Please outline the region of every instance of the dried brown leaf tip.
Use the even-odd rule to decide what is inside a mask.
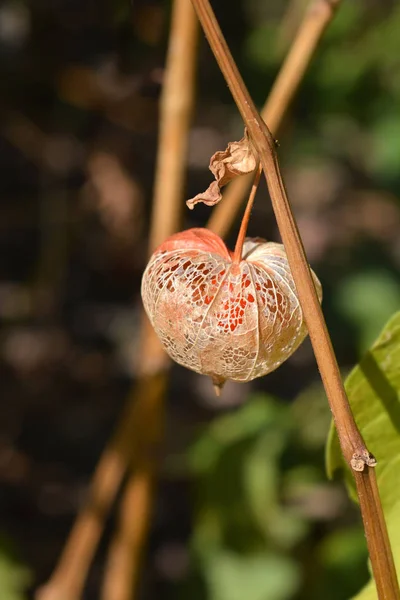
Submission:
[[[219,202],[222,198],[220,187],[217,182],[218,181],[213,181],[210,185],[205,191],[198,194],[194,197],[190,199],[186,202],[187,206],[192,210],[197,203],[202,202],[209,206],[213,206]]]
[[[237,142],[231,142],[224,151],[217,151],[211,158],[209,167],[214,176],[217,181],[212,182],[205,192],[197,194],[196,196],[188,200],[186,204],[192,210],[197,203],[202,202],[209,206],[213,206],[221,200],[222,196],[220,188],[239,176],[251,173],[255,171],[258,163],[258,157],[245,128],[244,138]]]

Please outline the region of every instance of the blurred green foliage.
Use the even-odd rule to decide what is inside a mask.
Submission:
[[[373,449],[378,462],[376,471],[381,500],[387,523],[397,569],[400,569],[400,503],[398,491],[400,487],[400,469],[399,465],[400,445],[400,311],[389,320],[375,343],[347,378],[346,388],[356,421],[368,447]],[[327,450],[327,469],[330,477],[344,470],[346,480],[351,496],[356,498],[354,481],[341,455],[338,438],[333,425],[331,426]],[[357,596],[357,600],[375,600],[377,596],[374,583],[372,582]]]
[[[330,413],[320,386],[314,386],[302,394],[291,406],[266,395],[256,395],[233,413],[216,418],[199,438],[190,451],[190,463],[195,477],[196,501],[195,525],[192,540],[193,571],[204,583],[204,595],[196,597],[212,600],[234,600],[244,598],[251,600],[284,600],[294,598],[345,600],[357,591],[367,578],[366,549],[362,529],[353,514],[350,523],[340,525],[331,531],[331,523],[348,510],[345,497],[335,485],[326,483],[323,460],[323,450],[330,420]],[[190,586],[188,581],[182,597],[189,597]],[[199,595],[199,585],[194,585]]]
[[[26,597],[24,592],[31,581],[31,575],[28,569],[20,563],[15,554],[12,544],[4,536],[0,540],[0,596],[1,600],[22,600]]]
[[[400,284],[390,273],[380,270],[366,270],[361,273],[345,278],[340,282],[336,294],[337,304],[342,314],[346,316],[355,326],[359,342],[360,353],[364,353],[374,340],[381,326],[400,306]]]

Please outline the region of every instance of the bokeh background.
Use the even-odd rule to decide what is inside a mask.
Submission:
[[[33,598],[34,590],[50,576],[86,490],[90,477],[137,375],[141,272],[145,269],[158,131],[158,107],[163,78],[171,5],[161,0],[4,0],[0,5],[0,397],[0,596],[2,600]],[[161,471],[140,591],[140,599],[242,600],[348,600],[368,579],[365,542],[358,515],[340,484],[327,482],[324,469],[324,445],[330,417],[308,340],[289,361],[268,377],[246,385],[229,384],[218,401],[208,380],[175,365],[172,369],[167,398],[167,429],[163,446]],[[343,373],[347,373],[400,304],[400,7],[394,0],[343,0],[280,132],[279,157],[310,262],[324,285],[324,311]],[[263,104],[300,19],[305,1],[214,0],[213,5],[245,80],[258,106]],[[196,106],[190,133],[186,198],[206,188],[212,178],[207,167],[211,154],[242,135],[242,123],[207,45],[202,38],[199,51]],[[279,239],[266,188],[260,186],[249,234]],[[112,513],[84,593],[87,600],[98,598],[106,553],[117,515]],[[211,210],[201,205],[191,212],[185,209],[185,227],[205,225]],[[228,240],[233,245],[238,224]]]

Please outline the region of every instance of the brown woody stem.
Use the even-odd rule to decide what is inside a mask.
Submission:
[[[238,264],[242,260],[242,256],[243,246],[245,239],[248,227],[248,225],[255,197],[260,179],[262,171],[261,166],[257,168],[257,169],[249,197],[244,214],[242,220],[236,243],[232,260],[232,262]]]
[[[330,338],[313,282],[300,235],[291,208],[280,171],[273,138],[268,128],[258,113],[236,66],[208,0],[192,0],[202,26],[216,59],[229,87],[257,151],[267,182],[276,219],[284,245],[324,386],[338,433],[342,452],[355,477],[362,510],[363,519],[379,600],[399,600],[400,596],[394,566],[393,559],[374,473],[372,467],[377,463],[369,453],[354,420],[342,381]]]
[[[341,0],[312,0],[297,31],[287,56],[272,87],[261,113],[262,118],[267,124],[272,134],[276,135],[291,102],[297,91],[326,28],[332,19]],[[223,238],[227,235],[244,200],[250,185],[251,176],[236,177],[229,185],[223,196],[223,200],[214,209],[209,220],[207,227]]]

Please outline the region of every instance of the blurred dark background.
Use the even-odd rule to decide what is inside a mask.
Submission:
[[[158,104],[162,85],[171,5],[160,0],[5,0],[0,3],[0,391],[0,598],[6,600],[32,599],[35,588],[49,577],[83,498],[90,478],[136,376],[141,274],[145,266],[158,132]],[[330,417],[308,340],[287,363],[267,377],[245,385],[228,384],[218,402],[207,379],[174,365],[169,385],[167,427],[160,480],[139,597],[146,600],[190,598],[194,600],[347,600],[368,580],[365,544],[358,517],[341,486],[325,481],[323,450]],[[324,285],[324,311],[343,373],[350,369],[400,304],[400,6],[393,0],[345,0],[328,31],[279,134],[279,156],[310,262]],[[213,5],[248,87],[259,107],[263,104],[302,14],[305,1],[241,0],[233,2],[214,0]],[[242,136],[243,125],[204,38],[200,41],[197,102],[190,136],[186,198],[206,188],[211,179],[207,164],[212,153]],[[279,239],[265,185],[259,190],[249,234]],[[112,515],[89,577],[84,599],[98,599],[103,566],[116,515]],[[201,206],[185,214],[185,227],[205,225],[211,209]]]

